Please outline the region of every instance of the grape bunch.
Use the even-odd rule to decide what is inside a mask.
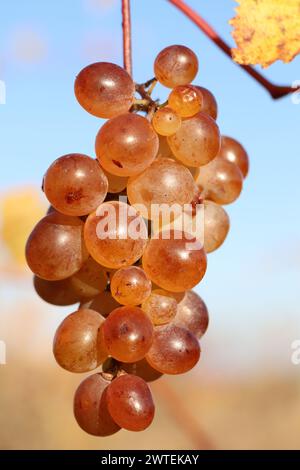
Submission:
[[[98,436],[109,436],[122,428],[139,432],[149,426],[154,416],[154,404],[148,383],[166,374],[181,374],[193,369],[200,357],[199,340],[208,328],[208,311],[202,299],[192,290],[204,277],[207,266],[207,255],[222,245],[229,231],[229,218],[223,206],[237,199],[248,171],[248,156],[243,147],[233,138],[221,136],[217,122],[217,103],[212,93],[204,87],[191,84],[198,71],[198,58],[188,47],[173,45],[162,50],[155,59],[154,68],[155,77],[144,84],[136,84],[124,69],[115,64],[100,62],[84,67],[75,80],[75,95],[81,106],[95,117],[107,119],[98,132],[95,145],[96,158],[78,153],[61,156],[46,170],[42,188],[50,204],[47,214],[33,229],[26,246],[27,263],[34,274],[34,287],[40,297],[51,304],[62,306],[77,304],[76,311],[65,318],[56,331],[53,346],[54,357],[60,366],[70,372],[85,373],[101,368],[79,385],[74,398],[74,413],[79,426],[88,433]],[[179,222],[186,218],[193,223],[199,205],[205,213],[199,234],[190,232]],[[174,205],[182,209],[181,215],[172,215],[167,224],[152,207],[169,208]],[[157,82],[171,90],[165,103],[152,99],[153,91]]]

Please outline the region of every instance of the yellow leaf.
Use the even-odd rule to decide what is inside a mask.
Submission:
[[[277,60],[281,60],[284,62],[290,62],[300,51],[300,0],[236,0],[240,5],[236,8],[237,16],[228,22],[234,27],[232,35],[238,47],[232,50],[234,60],[241,64],[250,64],[254,65],[259,64],[266,68]]]

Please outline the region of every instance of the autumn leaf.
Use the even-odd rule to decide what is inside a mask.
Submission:
[[[285,62],[290,62],[300,51],[300,0],[236,0],[240,5],[236,8],[237,16],[228,22],[234,27],[232,35],[236,43],[237,47],[232,50],[233,58],[239,64],[250,64],[254,65],[259,64],[265,68],[278,60]]]

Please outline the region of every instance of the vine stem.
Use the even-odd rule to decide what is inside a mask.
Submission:
[[[196,12],[183,1],[181,0],[167,0],[176,7],[201,29],[204,34],[210,39],[228,56],[233,60],[231,48],[209,24]],[[237,64],[269,92],[273,99],[277,99],[295,91],[298,89],[290,86],[282,86],[274,84],[266,78],[251,66],[247,65]]]
[[[132,76],[132,56],[131,33],[131,23],[130,4],[130,0],[122,0],[122,19],[123,41],[123,61],[125,70]]]

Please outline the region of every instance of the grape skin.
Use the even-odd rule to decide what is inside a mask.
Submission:
[[[224,208],[218,204],[214,203],[213,201],[205,200],[204,203],[204,248],[206,253],[210,253],[216,250],[222,245],[226,238],[228,234],[230,226],[230,222],[229,217]]]
[[[226,136],[222,136],[220,152],[219,152],[218,156],[225,159],[234,164],[238,166],[243,175],[244,179],[248,175],[249,169],[249,160],[248,155],[246,151],[242,145],[236,140],[230,137]]]
[[[191,85],[182,85],[174,88],[170,94],[168,100],[169,106],[173,109],[183,118],[191,117],[201,111],[203,100],[201,92]]]
[[[195,86],[195,88],[199,90],[201,92],[202,98],[202,103],[201,112],[207,114],[215,120],[217,119],[218,113],[218,107],[217,102],[213,94],[207,89],[203,87],[199,86]]]
[[[133,363],[121,363],[121,366],[122,370],[123,370],[129,374],[135,375],[141,378],[147,382],[151,382],[156,380],[160,378],[163,374],[156,370],[152,368],[145,358],[141,360]]]
[[[76,273],[70,278],[70,282],[73,290],[78,293],[78,297],[81,299],[90,299],[97,296],[99,294],[104,291],[107,285],[108,279],[107,273],[105,272],[103,267],[96,262],[93,258],[89,257],[87,261],[83,265],[80,270]]]
[[[173,321],[173,324],[188,329],[192,333],[198,338],[200,338],[204,335],[207,330],[209,322],[209,318],[208,311],[206,305],[200,296],[193,291],[187,291],[182,301],[178,305],[177,313]]]
[[[154,325],[160,325],[169,323],[176,315],[177,311],[177,302],[172,293],[166,291],[162,289],[154,289],[151,294],[142,304],[142,308],[149,317]]]
[[[110,285],[112,295],[121,305],[139,305],[147,299],[151,293],[151,282],[144,271],[140,267],[134,266],[120,269],[113,274]]]
[[[181,118],[179,114],[169,107],[165,106],[166,107],[159,108],[155,113],[152,120],[152,124],[155,130],[159,135],[164,136],[169,136],[177,132],[181,125]]]
[[[65,306],[72,305],[80,301],[80,299],[77,292],[73,289],[69,278],[57,281],[49,281],[42,279],[35,275],[33,278],[33,282],[35,290],[41,299],[50,304],[60,306]]]
[[[167,47],[160,52],[157,56],[154,63],[154,72],[157,79],[161,84],[169,88],[173,88],[179,85],[185,85],[193,81],[198,71],[198,61],[197,57],[191,49],[181,45],[173,45]]]

